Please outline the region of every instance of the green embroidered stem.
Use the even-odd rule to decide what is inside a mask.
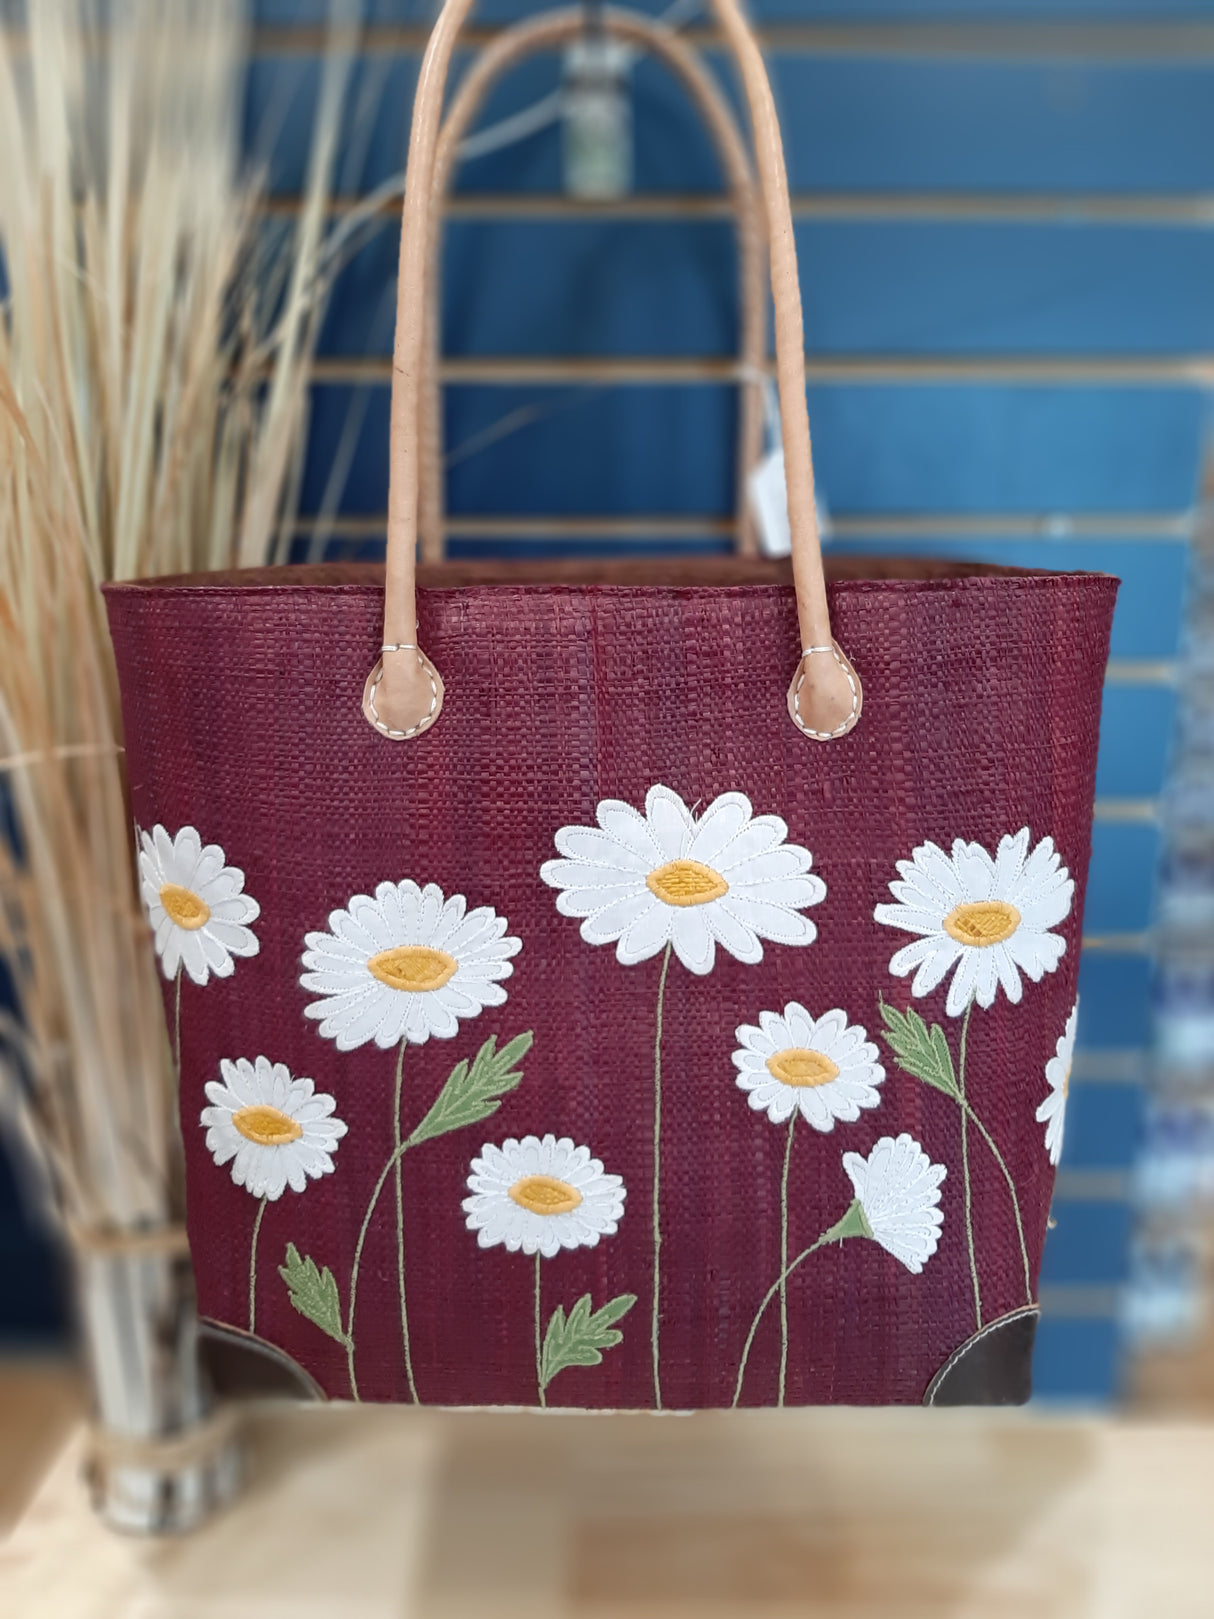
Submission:
[[[738,1408],[746,1369],[753,1342],[764,1313],[792,1273],[813,1253],[831,1241],[841,1242],[851,1237],[872,1237],[872,1231],[859,1199],[855,1199],[842,1218],[786,1266],[777,1280],[768,1290],[756,1313],[747,1336],[739,1366],[732,1407]]]
[[[534,1333],[538,1398],[540,1407],[546,1407],[546,1386],[544,1377],[542,1333],[541,1328],[541,1273],[542,1257],[538,1249],[535,1255],[534,1278]]]
[[[797,1113],[795,1108],[790,1120],[783,1169],[781,1192],[781,1266],[780,1295],[781,1353],[780,1363],[777,1406],[784,1407],[785,1393],[788,1347],[787,1277],[784,1273],[788,1266],[788,1240],[789,1232],[788,1191],[791,1157]]]
[[[1013,1179],[1002,1155],[986,1127],[967,1101],[962,1100],[963,1113],[970,1119],[985,1141],[1003,1175],[1009,1190],[1019,1241],[1026,1293],[1026,1302],[1030,1304],[1034,1302],[1032,1293],[1030,1265],[1018,1197]]]
[[[402,1137],[401,1114],[403,1063],[407,1041],[402,1037],[398,1050],[395,1074],[393,1111],[394,1133],[394,1171],[397,1247],[397,1270],[404,1362],[412,1403],[419,1404],[411,1357],[411,1348],[406,1296],[402,1164],[404,1143]]]
[[[968,1136],[969,1107],[966,1098],[966,1065],[968,1030],[974,1002],[972,996],[966,1007],[961,1031],[957,1082],[961,1107],[961,1139],[965,1208],[965,1221],[970,1271],[974,1296],[977,1326],[980,1330],[982,1324],[982,1310],[976,1256],[972,1209],[972,1188],[969,1159]]]
[[[992,1153],[1009,1189],[1020,1247],[1027,1301],[1033,1303],[1029,1260],[1017,1190],[1005,1161],[991,1135],[969,1102],[964,1086],[969,1016],[972,1004],[967,1009],[962,1031],[960,1076],[956,1073],[944,1030],[939,1024],[929,1027],[913,1009],[901,1013],[881,1000],[880,1013],[885,1026],[884,1039],[891,1046],[903,1070],[951,1098],[962,1110],[962,1149],[967,1147],[966,1121],[973,1123]],[[970,1201],[967,1154],[967,1172],[966,1187],[968,1212]],[[971,1269],[973,1265],[973,1248],[971,1235]],[[977,1280],[975,1275],[974,1286],[977,1294]]]
[[[249,1333],[255,1333],[257,1258],[257,1250],[260,1231],[269,1196],[263,1196],[260,1201],[253,1227],[250,1248],[249,1294]]]
[[[662,1410],[659,1339],[660,1325],[660,1254],[661,1244],[660,1199],[662,1082],[661,1067],[665,992],[673,945],[667,944],[663,960],[658,991],[655,1026],[652,1213],[653,1253],[653,1279],[651,1329],[651,1345],[655,1409]]]
[[[355,1352],[354,1323],[358,1280],[363,1250],[373,1213],[390,1173],[412,1144],[411,1140],[405,1142],[390,1156],[381,1173],[372,1192],[358,1235],[351,1269],[350,1288],[345,1339],[346,1343],[348,1372],[352,1399],[360,1400],[355,1372],[354,1356]]]
[[[393,1106],[393,1150],[373,1190],[359,1231],[351,1272],[347,1325],[344,1337],[352,1399],[359,1400],[355,1363],[354,1321],[358,1279],[363,1250],[373,1214],[389,1175],[396,1170],[398,1282],[406,1373],[413,1402],[420,1403],[413,1373],[406,1301],[403,1226],[403,1200],[400,1167],[404,1154],[411,1148],[488,1117],[499,1108],[501,1097],[518,1087],[523,1075],[513,1067],[531,1047],[533,1035],[528,1031],[516,1036],[498,1051],[496,1036],[490,1036],[470,1063],[466,1058],[456,1065],[429,1111],[406,1139],[402,1139],[401,1114],[402,1077],[405,1040],[398,1049]]]
[[[181,1002],[182,980],[182,964],[179,962],[175,978],[174,1052],[174,1059],[176,1078],[180,1090],[182,1075],[181,1048]]]

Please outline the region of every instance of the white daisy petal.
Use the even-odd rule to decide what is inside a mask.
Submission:
[[[763,958],[762,939],[798,947],[812,943],[818,930],[800,913],[825,898],[825,883],[810,871],[812,856],[808,850],[787,842],[787,824],[775,815],[754,816],[749,799],[737,792],[721,794],[698,817],[673,790],[657,784],[647,791],[644,813],[618,800],[603,800],[597,808],[598,827],[562,826],[553,839],[562,858],[542,864],[541,880],[558,891],[556,905],[561,914],[582,918],[582,937],[593,945],[616,943],[618,960],[626,966],[650,959],[670,943],[688,969],[701,975],[712,970],[717,943],[741,962],[756,963]]]
[[[165,873],[171,871],[175,877],[177,873],[174,844],[163,825],[158,824],[150,835],[145,833],[141,836],[144,850],[155,857],[158,880],[163,880]]]
[[[662,859],[646,830],[644,850],[634,849],[604,830],[569,825],[559,830],[553,839],[558,850],[566,862],[548,862],[548,868],[569,862],[592,867],[604,867],[614,872],[629,871],[642,877]],[[559,877],[544,876],[544,880],[554,886],[561,886]]]
[[[715,937],[702,908],[696,907],[676,910],[672,925],[671,937],[675,952],[685,967],[691,972],[701,976],[710,973],[715,959]]]
[[[979,951],[971,949],[962,949],[959,962],[950,984],[946,1004],[946,1013],[951,1016],[960,1016],[975,996],[979,972]]]
[[[933,1164],[918,1142],[905,1133],[895,1138],[884,1137],[875,1144],[867,1159],[855,1153],[846,1153],[842,1161],[874,1240],[916,1275],[937,1249],[942,1221],[939,1186],[946,1176],[945,1166]]]
[[[687,856],[720,871],[725,871],[731,844],[752,820],[751,801],[741,793],[731,792],[722,795],[715,800],[697,823],[687,850]]]
[[[556,906],[561,915],[582,918],[592,917],[634,894],[649,901],[649,892],[642,883],[634,881],[630,883],[617,883],[610,887],[605,886],[567,889],[557,895]]]
[[[1036,896],[1024,900],[1018,908],[1021,912],[1023,926],[1034,932],[1045,932],[1054,927],[1068,915],[1073,901],[1074,884],[1069,880],[1063,883],[1056,883]]]
[[[1000,980],[997,964],[998,946],[994,949],[975,953],[977,963],[975,985],[975,996],[979,1005],[984,1008],[989,1008],[993,1003]]]
[[[704,908],[705,921],[717,941],[736,959],[747,964],[756,964],[763,959],[763,945],[755,933],[732,912],[726,899]]]
[[[180,959],[181,966],[192,982],[200,986],[205,985],[210,975],[210,970],[202,940],[198,933],[189,933],[181,934],[179,930],[175,930],[173,945]],[[162,966],[166,966],[169,959],[168,952],[162,959]]]
[[[949,908],[968,897],[953,863],[941,848],[931,843],[925,843],[915,850],[911,861],[897,863],[905,880],[923,888],[925,896],[934,903],[939,898],[944,908]]]
[[[678,794],[663,786],[650,787],[646,797],[646,816],[651,834],[666,862],[686,855],[696,824],[693,814]]]
[[[914,943],[895,951],[889,970],[898,977],[915,970],[911,991],[916,998],[930,993],[951,973],[945,1008],[949,1016],[959,1016],[976,1000],[981,1007],[991,1007],[1000,988],[1012,1003],[1021,1000],[1021,971],[1035,983],[1058,966],[1066,947],[1065,939],[1048,931],[1070,913],[1075,886],[1049,837],[1030,849],[1031,833],[1027,827],[1001,839],[994,857],[979,844],[956,839],[950,856],[931,842],[917,847],[911,860],[896,862],[899,878],[888,885],[898,904],[877,904],[873,917],[878,923],[918,936]]]
[[[596,1246],[602,1236],[614,1234],[622,1217],[626,1192],[621,1177],[606,1174],[600,1161],[591,1157],[588,1147],[576,1147],[571,1139],[550,1136],[506,1140],[500,1148],[487,1144],[472,1162],[467,1184],[472,1196],[463,1200],[467,1228],[476,1232],[480,1248],[502,1244],[509,1251],[552,1258],[563,1249]]]
[[[774,815],[757,816],[736,835],[723,852],[718,862],[708,862],[732,880],[736,880],[739,869],[755,860],[772,854],[782,847],[797,858],[797,870],[807,870],[812,861],[809,851],[800,846],[786,843],[788,828],[784,819]]]
[[[231,1164],[231,1179],[255,1196],[277,1200],[288,1185],[297,1192],[303,1191],[308,1180],[333,1171],[332,1157],[348,1127],[334,1115],[335,1098],[315,1091],[312,1079],[293,1078],[287,1068],[260,1055],[253,1064],[246,1059],[222,1059],[219,1067],[225,1083],[207,1082],[204,1088],[210,1104],[200,1113],[200,1123],[207,1128],[206,1145],[217,1165]]]
[[[953,865],[967,900],[974,902],[988,899],[991,895],[995,874],[994,862],[988,853],[976,843],[965,843],[957,839],[953,846]]]
[[[411,1044],[455,1036],[460,1020],[475,1017],[486,1007],[501,1005],[507,997],[499,981],[512,975],[511,958],[521,949],[521,940],[505,935],[506,921],[487,906],[469,910],[462,894],[446,898],[436,884],[421,887],[409,879],[378,885],[374,895],[353,895],[346,908],[329,913],[329,932],[307,933],[300,984],[321,998],[304,1007],[305,1016],[319,1021],[319,1033],[345,1052],[371,1042],[386,1051],[404,1038]]]
[[[595,945],[613,943],[629,930],[633,924],[649,911],[654,903],[652,895],[644,887],[626,893],[612,903],[597,908],[584,922],[580,931],[587,943]]]
[[[625,873],[616,866],[603,866],[572,860],[554,860],[546,863],[542,869],[546,874],[543,880],[552,886],[571,891],[623,888],[633,888],[644,883],[642,873]]]
[[[617,947],[617,958],[622,965],[632,965],[651,958],[672,941],[674,911],[651,896],[649,907],[641,913],[619,940]]]
[[[885,1073],[863,1026],[849,1024],[844,1010],[834,1008],[815,1020],[800,1003],[789,1002],[782,1015],[771,1010],[759,1013],[759,1026],[741,1024],[735,1032],[741,1047],[733,1053],[736,1086],[748,1093],[748,1104],[757,1111],[765,1111],[771,1123],[784,1123],[799,1109],[806,1122],[819,1131],[830,1132],[836,1120],[855,1121],[861,1109],[878,1106]]]
[[[787,909],[773,900],[753,897],[752,893],[736,890],[729,895],[729,909],[737,919],[751,929],[757,936],[778,943],[797,946],[811,944],[817,935],[816,924],[796,911]]]
[[[1021,929],[1003,946],[1013,962],[1018,966],[1035,982],[1039,982],[1046,971],[1054,971],[1066,950],[1065,940],[1058,935],[1050,933],[1039,933]]]
[[[1000,841],[995,858],[995,879],[992,891],[995,897],[1005,898],[1018,883],[1027,857],[1030,834],[1028,827],[1022,829],[1015,836],[1005,835]],[[1044,849],[1047,845],[1052,850],[1052,840],[1047,838],[1038,848]]]
[[[1067,1018],[1063,1034],[1057,1039],[1055,1054],[1045,1065],[1045,1076],[1051,1088],[1045,1099],[1036,1110],[1036,1120],[1046,1125],[1045,1144],[1050,1163],[1057,1168],[1062,1154],[1066,1112],[1077,1027],[1078,1001]]]
[[[226,977],[234,971],[233,957],[256,955],[260,941],[247,925],[260,916],[260,905],[243,891],[245,876],[239,868],[226,865],[223,849],[215,843],[204,847],[196,828],[185,826],[172,837],[162,824],[140,834],[141,893],[164,976],[172,980],[182,968],[195,984],[205,985],[211,976]]]
[[[642,872],[650,870],[664,858],[662,848],[646,816],[627,803],[616,800],[604,800],[597,806],[596,817],[600,826],[616,846],[611,863],[618,866],[621,862],[618,851],[622,849],[640,863],[636,869]]]

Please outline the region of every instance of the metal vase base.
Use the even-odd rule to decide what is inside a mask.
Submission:
[[[195,1529],[239,1492],[245,1470],[234,1410],[216,1406],[200,1360],[194,1281],[188,1254],[170,1239],[159,1245],[154,1239],[85,1250],[78,1258],[80,1321],[91,1374],[96,1417],[84,1471],[95,1510],[108,1526],[125,1533],[151,1535],[183,1533]]]

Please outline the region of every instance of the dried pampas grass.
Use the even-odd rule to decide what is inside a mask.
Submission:
[[[240,0],[37,0],[0,6],[0,467],[0,790],[10,824],[0,828],[0,973],[7,974],[17,1014],[4,1016],[0,1064],[9,1109],[46,1165],[59,1213],[84,1240],[177,1224],[182,1213],[173,1081],[155,967],[135,885],[115,677],[98,586],[109,579],[264,562],[290,530],[306,419],[308,374],[326,287],[325,223],[342,106],[358,37],[353,0],[336,0],[304,205],[293,233],[263,229],[258,186],[241,175],[239,148],[248,23]]]

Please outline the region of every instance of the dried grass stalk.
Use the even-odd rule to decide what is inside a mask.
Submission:
[[[115,674],[99,588],[105,580],[263,561],[291,527],[306,415],[307,378],[327,285],[324,221],[343,99],[357,41],[357,0],[336,0],[304,213],[296,231],[270,236],[258,223],[259,189],[239,177],[238,145],[248,29],[242,0],[28,0],[22,10],[0,2],[0,184],[0,266],[7,295],[0,318],[0,962],[18,1011],[0,1024],[0,1099],[43,1164],[53,1206],[77,1242],[77,1298],[99,1417],[91,1470],[94,1501],[111,1525],[144,1532],[192,1527],[234,1489],[238,1459],[226,1424],[208,1417],[188,1259],[181,1250],[182,1182],[175,1086],[152,945],[135,882]]]
[[[0,3],[0,287],[6,294],[0,325],[0,794],[7,785],[14,825],[0,839],[0,966],[11,979],[19,1016],[5,1019],[9,1100],[49,1167],[60,1212],[77,1231],[130,1231],[180,1220],[181,1182],[170,1060],[153,957],[135,885],[114,671],[98,586],[109,579],[263,562],[292,521],[310,364],[326,286],[324,223],[342,105],[357,39],[355,0],[337,0],[303,216],[293,234],[261,229],[258,185],[240,175],[239,145],[248,30],[243,0],[31,0],[23,7]]]

